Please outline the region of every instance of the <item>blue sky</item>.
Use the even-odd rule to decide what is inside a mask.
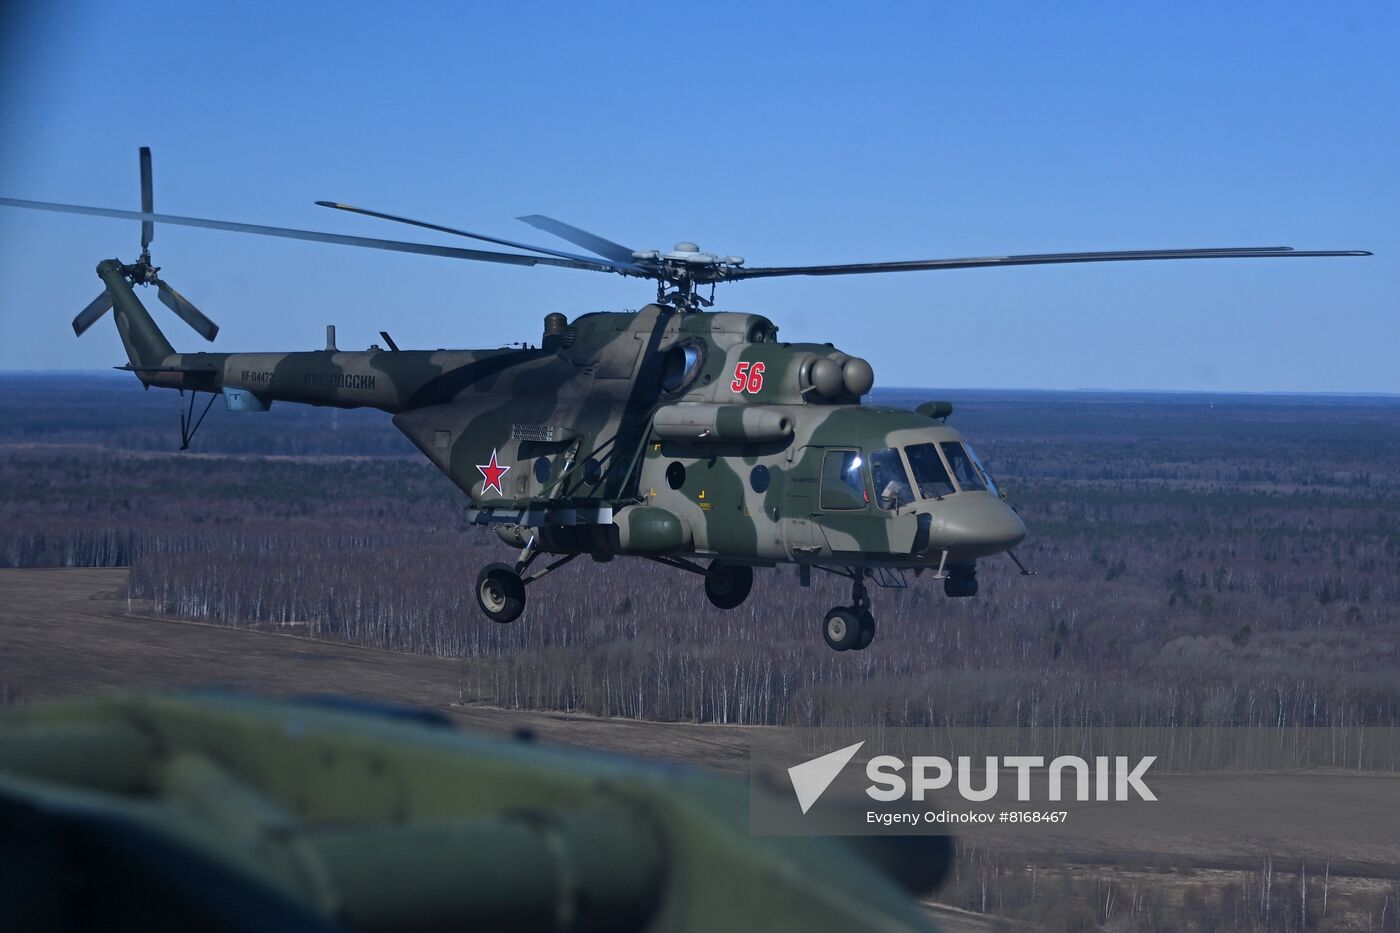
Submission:
[[[1393,4],[681,4],[49,3],[9,0],[0,26],[0,195],[136,209],[138,145],[154,147],[157,211],[406,239],[419,231],[312,206],[325,198],[568,249],[512,218],[545,212],[641,249],[687,240],[764,265],[1094,249],[1245,245],[1373,249],[1374,258],[1048,267],[739,283],[720,290],[720,307],[770,315],[788,340],[827,340],[873,361],[879,385],[1400,393],[1400,9]],[[214,350],[318,349],[326,322],[337,323],[342,347],[366,346],[384,328],[406,347],[474,347],[537,339],[544,313],[636,308],[651,296],[647,283],[570,270],[531,270],[163,226],[152,249],[167,278],[223,326]],[[101,289],[92,269],[101,257],[137,255],[136,223],[0,209],[0,369],[99,368],[122,362],[120,343],[108,320],[75,341],[68,320]],[[177,349],[207,347],[153,300],[147,300]]]

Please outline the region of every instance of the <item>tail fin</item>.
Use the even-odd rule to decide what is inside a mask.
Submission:
[[[108,259],[98,264],[97,271],[112,299],[115,319],[131,365],[143,382],[149,381],[141,371],[159,368],[175,351],[135,294],[119,261]]]

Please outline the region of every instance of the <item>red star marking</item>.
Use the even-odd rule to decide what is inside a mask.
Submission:
[[[475,466],[483,475],[482,494],[493,489],[499,495],[504,495],[501,483],[504,476],[511,468],[510,466],[500,466],[497,461],[497,452],[494,448],[488,464]]]

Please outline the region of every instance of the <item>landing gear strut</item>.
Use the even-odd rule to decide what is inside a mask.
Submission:
[[[865,584],[865,569],[856,567],[850,573],[852,581],[852,607],[835,607],[828,612],[823,620],[822,633],[827,645],[837,651],[862,650],[869,646],[876,634],[876,621],[870,609],[871,603]]]

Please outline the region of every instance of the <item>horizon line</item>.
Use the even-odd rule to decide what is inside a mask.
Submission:
[[[1400,393],[1375,390],[1234,389],[1182,388],[1120,388],[1091,386],[1067,388],[988,386],[974,387],[919,386],[876,386],[871,393],[949,391],[955,392],[1097,394],[1131,395],[1135,394],[1168,395],[1262,396],[1279,397],[1400,399]],[[114,380],[131,375],[129,371],[115,367],[90,369],[0,369],[0,378],[81,376],[110,378]]]

